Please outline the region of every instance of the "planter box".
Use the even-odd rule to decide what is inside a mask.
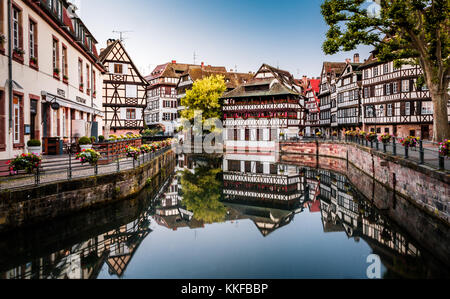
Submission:
[[[93,147],[92,143],[91,145],[80,145],[80,147],[81,151],[85,149],[85,150],[90,149],[94,148]]]
[[[32,153],[34,154],[41,155],[42,153],[42,148],[41,146],[37,146],[35,147],[29,146],[28,148],[27,146],[28,153]]]

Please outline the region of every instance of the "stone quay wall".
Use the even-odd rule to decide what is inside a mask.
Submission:
[[[176,159],[174,151],[170,150],[135,169],[115,173],[52,183],[44,185],[10,191],[5,190],[0,193],[0,232],[11,230],[16,228],[28,226],[60,217],[91,208],[130,198],[138,194],[155,178],[162,173],[171,174],[175,167]]]
[[[414,204],[431,215],[436,216],[450,224],[450,176],[444,172],[438,171],[423,165],[418,165],[399,156],[391,156],[359,145],[342,142],[302,142],[284,143],[280,144],[282,159],[283,162],[307,162],[305,166],[310,166],[338,171],[344,173],[348,173],[348,164],[350,164],[389,189],[394,190],[401,195],[406,197]],[[345,161],[346,163],[333,162],[323,157],[336,159]],[[315,162],[312,157],[316,158]]]

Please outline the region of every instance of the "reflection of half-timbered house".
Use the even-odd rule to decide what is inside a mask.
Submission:
[[[363,88],[362,92],[363,98],[364,120],[365,131],[373,131],[377,133],[389,133],[400,138],[408,136],[416,136],[425,139],[431,139],[433,135],[433,106],[429,91],[426,86],[418,88],[416,84],[417,79],[423,72],[419,66],[404,65],[396,69],[393,62],[382,63],[378,60],[374,51],[369,59],[360,67],[363,75]]]
[[[105,134],[124,135],[130,133],[137,134],[144,129],[144,110],[146,107],[146,90],[148,83],[141,75],[128,54],[120,40],[108,40],[108,47],[100,52],[100,60],[108,71],[103,77],[103,107],[105,115],[104,124]]]
[[[336,99],[336,82],[339,76],[345,68],[346,64],[344,61],[343,63],[337,62],[324,62],[321,74],[321,82],[320,89],[318,97],[320,104],[320,118],[321,132],[331,136],[331,124],[334,123],[337,125],[337,107],[335,99]],[[333,118],[332,115],[332,109],[333,111]]]
[[[303,110],[300,101],[303,97],[301,88],[290,73],[264,64],[250,81],[223,95],[224,107],[225,144],[228,150],[245,150],[274,151],[278,150],[275,142],[281,139],[298,137]]]
[[[362,75],[358,68],[361,64],[359,62],[359,54],[355,54],[353,63],[347,60],[347,65],[337,81],[336,88],[336,94],[337,92],[335,107],[337,108],[335,122],[332,122],[332,127],[335,125],[333,129],[339,132],[342,130],[354,130],[362,128],[361,103],[360,91],[361,87]]]
[[[229,207],[239,212],[242,218],[247,218],[253,221],[264,236],[289,223],[294,218],[295,214],[302,212],[305,199],[303,177],[296,166],[290,166],[277,164],[272,157],[266,157],[262,152],[240,157],[234,154],[226,155],[223,162],[223,168],[224,172],[223,177],[224,182],[223,197],[223,202]]]

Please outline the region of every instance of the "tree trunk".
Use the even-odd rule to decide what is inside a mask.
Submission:
[[[450,139],[450,129],[448,113],[448,96],[447,87],[443,88],[439,88],[438,84],[434,84],[429,88],[433,104],[434,123],[433,124],[433,142],[441,142],[446,139]]]

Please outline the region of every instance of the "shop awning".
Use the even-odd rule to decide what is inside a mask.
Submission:
[[[46,100],[42,102],[44,103],[50,103],[57,102],[60,106],[77,110],[96,115],[103,117],[104,115],[102,111],[93,107],[86,106],[81,104],[64,98],[60,96],[56,95],[43,91],[42,90],[41,95],[46,98],[44,99]]]

